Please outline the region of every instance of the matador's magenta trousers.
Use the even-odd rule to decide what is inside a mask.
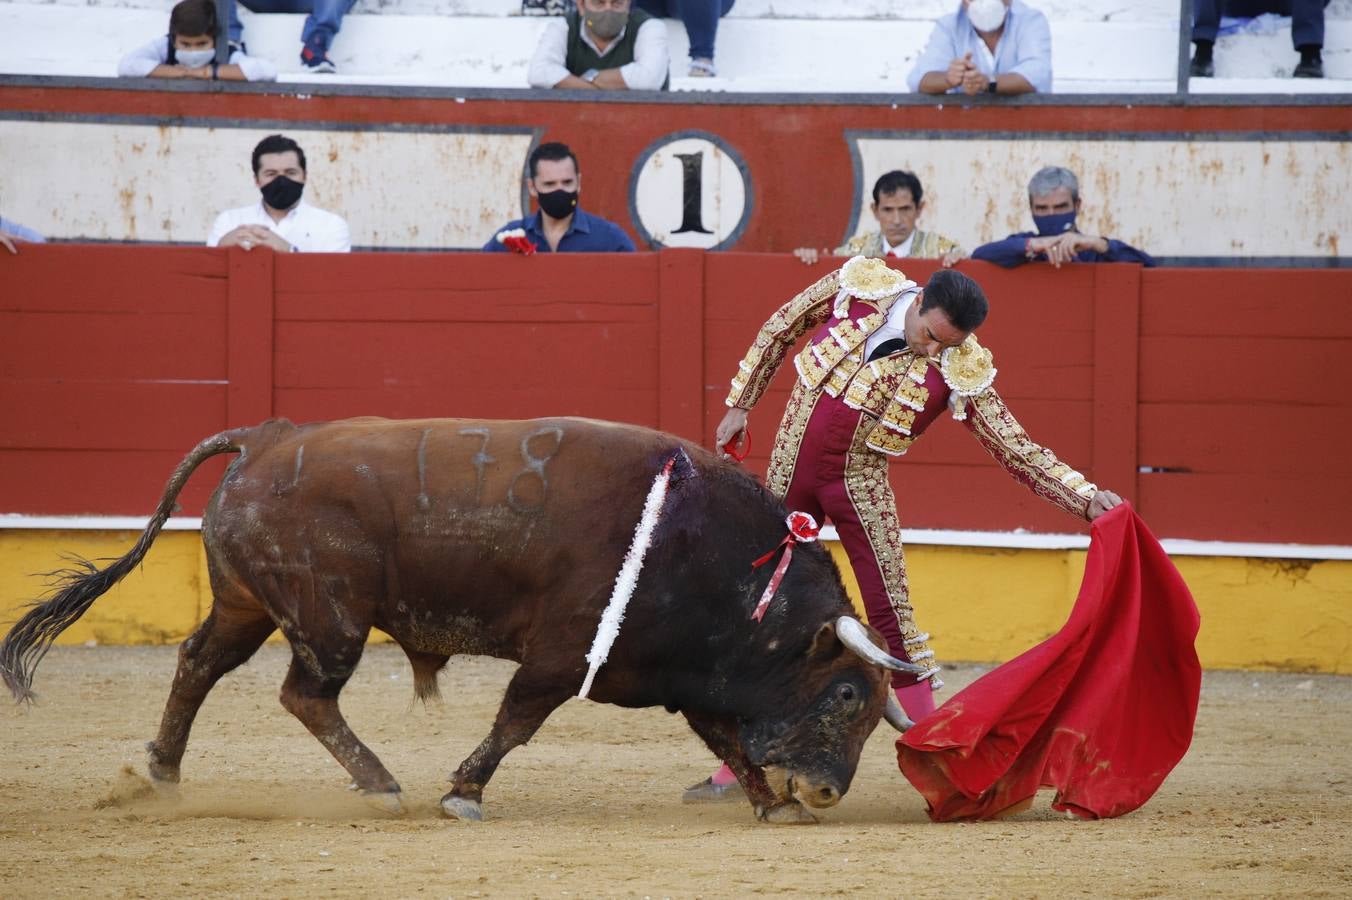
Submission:
[[[798,384],[792,392],[776,442],[766,484],[783,497],[786,508],[810,513],[820,522],[828,516],[836,528],[858,583],[869,623],[882,634],[893,656],[932,667],[932,654],[915,625],[908,592],[905,563],[894,496],[888,481],[888,458],[864,445],[864,439],[875,423],[859,411],[820,391],[810,392]],[[898,672],[892,674],[894,688],[917,683],[915,675]]]

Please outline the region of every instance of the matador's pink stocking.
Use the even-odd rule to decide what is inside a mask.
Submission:
[[[917,722],[934,711],[935,707],[931,685],[927,679],[915,684],[894,688],[898,701],[909,718]]]

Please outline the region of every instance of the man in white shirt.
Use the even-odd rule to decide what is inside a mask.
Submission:
[[[260,202],[250,206],[225,211],[217,217],[205,244],[211,247],[241,246],[245,251],[265,245],[278,252],[349,252],[351,248],[349,226],[341,216],[304,203],[301,198],[306,180],[306,162],[304,152],[294,140],[279,134],[268,136],[255,147],[252,156],[252,166],[256,183],[262,195]]]
[[[1046,93],[1052,90],[1052,52],[1050,28],[1045,15],[1020,0],[962,0],[957,11],[938,20],[926,46],[908,77],[910,91],[931,94],[953,93],[1013,95],[1036,92]]]
[[[669,82],[669,56],[666,27],[661,20],[630,6],[631,0],[578,0],[578,8],[561,19],[554,19],[545,28],[528,70],[528,79],[531,87],[587,90],[666,90]]]

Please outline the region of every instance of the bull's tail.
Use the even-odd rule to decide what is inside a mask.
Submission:
[[[52,573],[53,587],[47,599],[36,603],[14,626],[0,644],[0,676],[18,702],[33,700],[32,681],[35,669],[57,637],[84,614],[95,601],[141,562],[172,511],[178,495],[194,471],[204,460],[219,454],[238,451],[248,428],[217,434],[199,443],[177,467],[170,478],[160,502],[139,539],[128,553],[101,570],[88,560],[76,558],[72,566]]]

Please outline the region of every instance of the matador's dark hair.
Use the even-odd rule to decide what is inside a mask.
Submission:
[[[953,269],[939,269],[931,277],[926,285],[921,303],[920,312],[937,307],[944,311],[955,328],[965,332],[972,332],[983,323],[988,313],[989,305],[983,290],[974,279]]]

